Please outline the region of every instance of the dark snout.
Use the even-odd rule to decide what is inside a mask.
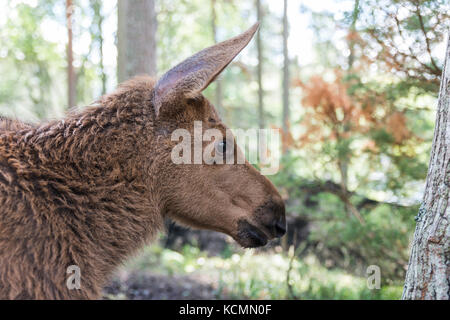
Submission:
[[[257,209],[255,213],[257,218],[269,232],[272,236],[276,238],[281,237],[286,233],[286,227],[285,206],[282,200],[277,201],[273,200],[270,200],[262,206]]]
[[[266,245],[269,239],[282,237],[286,232],[286,223],[284,202],[280,199],[279,201],[271,200],[268,201],[256,209],[254,213],[254,223],[250,223],[247,221],[243,220],[239,222],[239,241],[242,246],[250,248],[263,246]]]

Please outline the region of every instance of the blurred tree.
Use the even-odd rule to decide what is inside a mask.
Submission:
[[[302,123],[306,130],[304,134],[299,137],[297,147],[302,148],[310,144],[323,143],[323,148],[321,152],[329,153],[340,173],[340,183],[342,192],[340,197],[349,211],[355,215],[362,224],[363,219],[358,211],[350,202],[350,193],[347,183],[347,167],[353,157],[362,152],[377,153],[375,140],[366,139],[371,132],[384,131],[393,135],[392,144],[400,146],[414,137],[407,127],[405,117],[402,113],[393,111],[382,95],[375,91],[362,88],[349,94],[350,86],[355,84],[344,80],[342,71],[335,70],[335,82],[327,82],[320,76],[313,76],[305,83],[297,80],[296,84],[302,87],[304,96],[302,102],[303,107],[306,108],[306,115]],[[361,147],[358,153],[350,146],[358,139],[366,142],[357,144]],[[383,117],[376,116],[375,109],[382,110]],[[342,167],[345,162],[345,171]]]
[[[449,25],[445,22],[450,18],[450,9],[449,2],[445,0],[371,0],[364,3],[363,9],[365,18],[362,27],[369,39],[367,48],[368,56],[389,72],[395,73],[408,80],[409,84],[425,88],[437,94],[439,84],[439,80],[442,70],[440,63],[436,55],[435,47],[443,42]]]
[[[77,104],[89,104],[100,95],[105,94],[107,90],[108,79],[107,70],[105,63],[105,54],[104,50],[105,42],[103,31],[105,20],[110,18],[113,13],[116,14],[117,7],[112,7],[109,12],[105,12],[105,3],[99,0],[91,0],[87,3],[77,2],[77,7],[75,20],[80,21],[74,25],[74,41],[77,46],[77,53],[75,57],[77,85]],[[79,43],[83,43],[83,49],[80,50]]]
[[[348,49],[343,52],[336,49],[336,43],[326,40],[318,33],[319,45],[317,50],[329,52],[330,56],[324,56],[324,64],[328,66],[327,71],[320,76],[314,75],[311,79],[297,82],[303,89],[304,103],[310,103],[306,106],[304,119],[301,123],[308,134],[315,138],[309,145],[320,153],[318,157],[326,155],[326,159],[333,159],[340,162],[331,161],[338,167],[339,181],[344,191],[349,189],[349,180],[353,180],[353,187],[358,186],[370,193],[372,188],[380,189],[383,185],[390,191],[406,193],[404,186],[413,181],[423,179],[427,159],[421,156],[427,143],[428,133],[432,124],[423,120],[428,116],[423,109],[418,109],[416,99],[434,93],[409,85],[407,90],[402,84],[411,80],[399,74],[386,74],[381,67],[385,62],[381,57],[375,60],[371,58],[371,47],[374,41],[366,35],[367,11],[366,2],[355,1],[352,10],[344,14],[344,18],[340,20],[331,15],[325,14],[321,15],[317,28],[322,27],[317,32],[332,33],[333,26],[326,32],[323,26],[336,20],[336,26],[346,34],[344,40]],[[339,97],[343,101],[348,98],[351,106],[354,102],[358,107],[352,110],[340,110],[334,115],[335,119],[348,119],[341,123],[340,133],[334,132],[331,140],[327,139],[335,129],[323,130],[336,121],[325,117],[320,106],[324,101],[314,100],[317,92],[322,90],[329,91],[325,97]],[[364,118],[351,119],[345,114],[357,110]],[[371,182],[372,173],[377,171],[384,175],[382,179],[378,178],[376,184]],[[311,103],[317,104],[314,112],[319,112],[315,116],[310,114]],[[361,168],[361,160],[365,163],[366,170],[355,171],[357,167]],[[332,110],[341,108],[329,101]],[[358,133],[359,128],[366,128]],[[341,70],[331,73],[330,70]],[[380,165],[383,160],[386,165]],[[305,139],[303,135],[300,140]]]
[[[348,170],[350,154],[349,150],[342,149],[343,152],[338,152],[338,164],[339,170],[341,177],[341,187],[343,192],[344,198],[345,208],[347,213],[353,212],[360,222],[363,223],[363,219],[357,210],[353,207],[351,205],[348,194]],[[351,22],[347,38],[348,48],[349,46],[348,64],[348,68],[347,72],[349,77],[351,77],[353,72],[353,64],[355,57],[355,38],[357,34],[356,27],[356,23],[358,19],[359,13],[359,0],[355,0],[354,3],[354,9],[353,9]],[[346,130],[347,130],[348,126],[344,126],[344,134]]]
[[[220,79],[217,81],[215,81],[215,104],[214,104],[220,115],[223,111],[223,106],[222,101],[223,97],[222,90],[222,84],[220,80]],[[211,23],[213,39],[214,43],[218,43],[217,28],[217,21],[216,4],[216,0],[211,0]]]
[[[102,86],[101,87],[101,91],[102,95],[106,94],[106,87],[107,77],[105,69],[104,60],[104,46],[103,27],[104,17],[102,11],[103,4],[101,0],[91,0],[91,5],[93,12],[93,23],[91,29],[91,33],[95,42],[97,42],[98,46],[99,54],[99,69],[101,82]]]
[[[288,40],[289,33],[288,12],[288,1],[284,0],[283,13],[283,74],[282,87],[283,117],[282,121],[283,135],[283,151],[285,152],[288,150],[289,130],[290,113],[289,108],[289,94],[290,82],[289,67]]]
[[[351,24],[349,30],[349,34],[347,38],[348,42],[349,51],[348,60],[348,68],[350,72],[353,67],[353,64],[355,56],[355,51],[354,53],[355,45],[355,41],[354,36],[356,33],[356,24],[358,19],[360,8],[359,0],[355,0],[354,4],[354,8],[352,14]]]
[[[154,0],[118,0],[118,81],[122,82],[136,75],[143,74],[156,75],[156,30],[157,26]]]
[[[76,77],[73,64],[73,34],[72,19],[73,15],[74,7],[72,0],[66,0],[66,8],[67,30],[68,34],[67,51],[67,64],[68,102],[68,108],[73,108],[76,104]]]
[[[95,98],[103,91],[103,82],[106,82],[106,72],[103,62],[100,46],[99,19],[103,20],[102,8],[97,6],[101,1],[93,0],[88,2],[76,1],[60,1],[42,0],[38,3],[28,2],[12,2],[5,6],[9,13],[0,31],[0,45],[3,53],[0,59],[0,68],[5,76],[0,86],[0,108],[4,114],[15,116],[28,121],[35,121],[43,118],[59,116],[71,105],[90,103]],[[54,31],[62,27],[67,32],[62,34]],[[94,50],[99,46],[99,54]],[[71,44],[67,41],[70,35]],[[69,105],[69,96],[71,101]]]
[[[257,70],[258,94],[258,118],[259,128],[265,128],[264,107],[264,92],[262,80],[263,70],[263,53],[261,35],[261,30],[263,26],[263,10],[261,4],[261,0],[256,0],[257,21],[260,23],[260,30],[256,33],[257,55],[258,59]]]
[[[43,1],[37,6],[21,2],[8,2],[4,4],[5,13],[2,27],[0,29],[0,71],[2,75],[2,80],[0,88],[0,108],[3,114],[11,116],[19,116],[23,119],[30,121],[49,116],[53,114],[51,106],[54,101],[66,106],[67,102],[67,94],[63,93],[63,98],[59,99],[58,92],[58,83],[66,84],[66,72],[67,64],[64,60],[64,49],[60,51],[57,44],[51,41],[43,35],[42,29],[46,22],[54,17],[53,9],[57,5],[52,1]],[[65,0],[60,3],[63,13],[65,6]],[[61,22],[61,26],[65,25],[64,17]],[[61,81],[54,81],[57,75]]]
[[[448,115],[450,106],[450,36],[448,36],[445,63],[442,77],[438,102],[436,125],[424,197],[418,214],[416,218],[417,224],[415,232],[410,260],[406,277],[403,295],[403,299],[433,299],[450,300],[450,271],[449,267],[450,255],[450,209],[448,201],[450,189],[449,163],[450,155],[450,145],[448,140],[450,123]]]
[[[297,138],[290,141],[291,153],[283,157],[282,170],[273,180],[288,196],[288,211],[297,213],[309,223],[311,232],[307,240],[313,247],[312,251],[326,263],[355,266],[372,264],[374,260],[381,266],[386,282],[403,278],[408,256],[408,236],[412,229],[412,221],[418,189],[425,176],[428,159],[425,155],[430,144],[431,112],[417,101],[429,103],[435,93],[429,83],[411,78],[399,72],[386,72],[383,56],[376,57],[371,48],[377,44],[367,31],[369,13],[378,9],[374,4],[369,8],[366,2],[354,0],[351,8],[343,12],[313,12],[312,16],[318,62],[304,67],[294,85],[301,88],[302,95],[299,125],[293,123]],[[383,28],[383,19],[378,19],[375,26],[378,30]],[[399,1],[391,0],[391,6],[399,5]],[[403,37],[412,37],[414,30],[410,36],[406,30]],[[438,43],[434,43],[431,50],[433,54]]]

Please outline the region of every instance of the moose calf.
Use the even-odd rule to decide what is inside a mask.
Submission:
[[[247,162],[243,164],[208,164],[176,165],[170,159],[174,145],[170,134],[179,127],[193,133],[194,121],[201,121],[204,129],[216,128],[225,134],[227,127],[223,124],[213,106],[201,93],[248,43],[259,26],[255,25],[243,34],[203,50],[174,67],[156,82],[148,77],[138,77],[124,83],[114,92],[101,98],[96,104],[81,111],[71,113],[64,119],[37,125],[28,125],[14,120],[0,119],[0,299],[101,299],[101,290],[110,275],[119,264],[149,241],[161,229],[165,216],[188,226],[218,231],[228,234],[244,247],[264,246],[269,239],[285,234],[285,211],[282,199],[272,184]],[[68,266],[77,266],[81,272],[81,288],[70,290],[66,284]],[[237,149],[235,141],[218,141],[224,154]]]

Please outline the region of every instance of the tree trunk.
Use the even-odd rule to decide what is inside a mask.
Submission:
[[[348,69],[347,71],[350,76],[353,72],[353,67],[355,56],[355,41],[354,37],[356,32],[356,25],[360,10],[359,5],[359,0],[355,0],[354,4],[354,8],[352,14],[352,21],[349,30],[349,34],[350,36],[348,42],[349,51],[348,64]],[[340,157],[339,162],[339,169],[341,176],[341,182],[342,190],[344,191],[348,190],[348,171],[350,159],[349,149],[348,152],[346,152]],[[362,224],[365,223],[360,213],[351,206],[349,197],[346,195],[344,203],[345,210],[348,216],[352,214],[355,215]],[[344,128],[344,132],[347,132],[348,128]]]
[[[107,89],[106,87],[107,77],[104,64],[104,48],[103,27],[104,17],[102,11],[102,0],[95,0],[91,1],[91,5],[94,12],[93,24],[97,25],[96,26],[96,30],[92,32],[94,36],[95,40],[98,44],[99,53],[100,57],[99,67],[100,75],[102,86],[102,95],[106,94]]]
[[[261,26],[259,31],[256,35],[257,50],[258,56],[257,72],[258,92],[258,112],[259,128],[265,128],[264,107],[264,94],[262,80],[262,72],[263,58],[262,49],[261,30]],[[262,15],[261,0],[256,0],[257,20],[262,27]]]
[[[67,74],[68,80],[67,78],[68,90],[68,108],[70,109],[76,105],[76,80],[75,73],[73,65],[73,44],[72,17],[74,8],[72,0],[66,0],[66,8],[67,30],[68,34],[67,55]]]
[[[289,103],[289,86],[290,82],[289,69],[288,42],[288,32],[289,24],[288,26],[287,5],[287,0],[284,0],[283,25],[283,56],[284,58],[282,90],[283,112],[283,136],[287,137],[289,130],[289,120],[290,116]],[[283,147],[283,151],[286,152],[288,148],[286,144]],[[287,141],[286,137],[283,141]]]
[[[219,113],[220,114],[224,113],[223,112],[223,106],[222,99],[223,101],[222,86],[220,79],[219,81],[215,81],[214,85],[216,86],[215,89],[215,107]],[[211,0],[211,23],[213,38],[214,43],[218,43],[217,32],[217,21],[216,4],[216,0]]]
[[[350,53],[348,57],[348,67],[350,73],[352,69],[354,61],[354,51],[355,43],[354,34],[356,31],[356,24],[359,14],[360,9],[359,6],[359,0],[355,0],[354,7],[352,14],[352,21],[349,32],[350,33],[350,37],[348,45],[349,45],[349,49]]]
[[[450,36],[447,45],[445,62],[441,80],[435,131],[425,191],[421,207],[416,218],[417,222],[407,274],[402,299],[450,299],[450,293],[450,210],[449,199],[450,177],[450,46]]]
[[[136,75],[147,74],[152,76],[156,76],[156,33],[157,25],[155,7],[155,0],[118,0],[118,81],[122,82]]]

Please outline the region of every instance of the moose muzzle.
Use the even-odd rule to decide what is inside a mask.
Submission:
[[[239,230],[238,235],[240,244],[245,247],[251,248],[263,246],[267,244],[268,240],[282,237],[286,232],[287,226],[286,228],[285,207],[283,201],[271,199],[256,209],[254,213],[254,224],[244,220],[239,221],[238,226]]]

